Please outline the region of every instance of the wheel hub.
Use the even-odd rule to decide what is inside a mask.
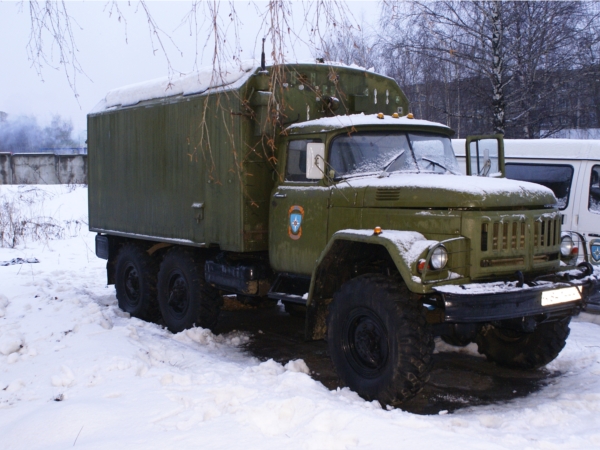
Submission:
[[[131,263],[126,267],[125,274],[125,281],[124,285],[126,294],[130,304],[137,304],[140,297],[140,282],[137,270]]]
[[[359,311],[355,310],[349,319],[346,335],[346,352],[349,362],[358,372],[367,377],[371,377],[379,375],[384,368],[388,360],[389,349],[387,333],[384,325],[379,317],[372,311],[362,307]]]
[[[381,340],[381,332],[372,321],[367,318],[363,318],[356,327],[354,335],[355,348],[363,363],[369,367],[376,368],[381,365],[382,360],[385,355],[382,355]]]
[[[185,314],[189,303],[188,296],[188,287],[185,278],[179,273],[174,273],[169,280],[169,292],[168,305],[175,314],[181,316]]]

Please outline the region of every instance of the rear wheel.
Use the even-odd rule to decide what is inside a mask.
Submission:
[[[131,316],[150,321],[156,320],[159,316],[156,287],[157,280],[158,266],[156,259],[149,255],[139,245],[128,243],[121,247],[117,256],[115,272],[115,286],[119,307],[124,311],[128,312]]]
[[[500,328],[490,325],[483,327],[477,336],[478,351],[486,356],[488,360],[492,361],[501,366],[518,369],[534,369],[544,366],[556,358],[565,345],[570,331],[569,327],[570,317],[557,321],[538,324],[534,331],[530,333],[508,329]]]
[[[174,333],[196,326],[212,329],[216,325],[222,300],[218,291],[207,284],[204,279],[204,267],[202,262],[198,262],[191,251],[177,248],[172,250],[166,255],[161,264],[158,276],[158,294],[160,310],[167,328]]]
[[[345,384],[367,400],[377,400],[384,404],[398,404],[416,395],[427,381],[431,367],[434,344],[430,328],[426,322],[420,305],[410,302],[406,288],[400,283],[380,275],[366,274],[346,282],[336,294],[329,308],[327,332],[329,351],[338,374]]]

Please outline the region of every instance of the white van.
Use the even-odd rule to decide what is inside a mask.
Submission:
[[[548,139],[519,140],[504,139],[504,162],[506,177],[541,184],[553,190],[563,215],[563,229],[578,233],[585,243],[585,252],[580,249],[580,257],[582,261],[587,253],[588,260],[600,261],[600,140]],[[487,165],[478,163],[473,158],[471,172],[477,172],[487,176],[501,176],[501,160],[488,154],[486,162],[491,162],[492,169]],[[454,150],[464,172],[466,174],[465,139],[457,139],[453,141]]]

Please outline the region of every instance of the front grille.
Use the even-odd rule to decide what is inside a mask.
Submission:
[[[399,200],[400,196],[400,189],[387,189],[379,188],[381,189],[377,189],[375,196],[376,201],[395,201]]]
[[[508,254],[513,254],[517,251],[521,250],[525,250],[529,232],[525,216],[510,218],[504,218],[497,220],[487,221],[481,224],[481,252],[487,252],[492,251],[498,253],[506,252]],[[543,252],[548,253],[548,251],[560,244],[561,222],[561,216],[551,217],[550,218],[542,216],[534,219],[530,218],[531,227],[533,231],[529,238],[533,240],[533,251],[536,255]],[[554,259],[553,256],[546,257],[542,256],[536,257],[535,262],[547,261]]]
[[[560,241],[560,218],[548,219],[540,218],[534,222],[534,247],[537,248],[549,247],[557,245]]]
[[[501,221],[490,223],[483,223],[481,233],[481,251],[487,251],[490,249],[495,251],[502,250],[516,250],[525,248],[526,236],[526,232],[527,228],[524,220],[519,219],[514,221]],[[489,243],[491,237],[491,245],[490,247]],[[491,228],[491,236],[489,231]]]

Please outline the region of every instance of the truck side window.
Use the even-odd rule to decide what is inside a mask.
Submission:
[[[600,165],[595,165],[592,169],[590,183],[589,206],[589,210],[594,213],[600,214]]]
[[[307,180],[306,175],[306,166],[307,144],[314,142],[322,142],[319,140],[312,140],[303,139],[299,140],[293,140],[288,142],[288,148],[285,179],[288,181],[316,181],[314,180]]]
[[[558,201],[559,208],[563,210],[568,206],[569,198],[574,170],[572,166],[568,165],[535,164],[515,163],[506,163],[506,177],[512,179],[540,184],[547,187],[553,191]]]

